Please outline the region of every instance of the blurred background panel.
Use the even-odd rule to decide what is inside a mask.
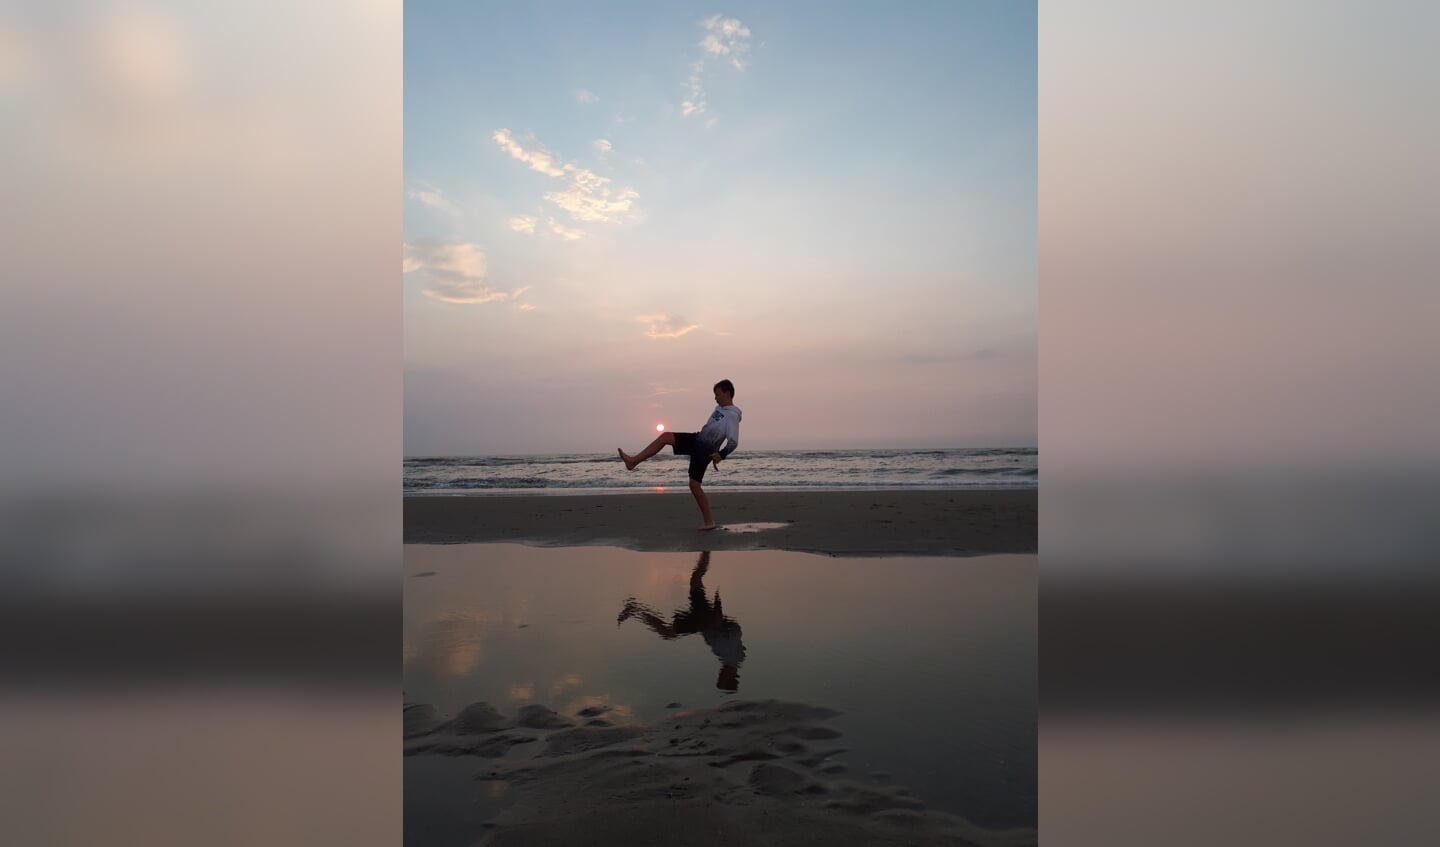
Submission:
[[[7,647],[0,651],[0,841],[7,843],[397,843],[401,800],[398,746],[400,373],[401,2],[191,2],[95,0],[59,4],[23,1],[0,7],[0,256],[0,633]]]
[[[1440,308],[1434,228],[1440,119],[1433,108],[1440,76],[1431,58],[1438,12],[1421,3],[1276,2],[1175,5],[1059,2],[1040,5],[1041,701],[1041,830],[1046,844],[1336,843],[1434,840],[1439,820],[1420,797],[1432,779],[1437,738],[1435,516],[1440,513],[1439,346],[1431,329]]]

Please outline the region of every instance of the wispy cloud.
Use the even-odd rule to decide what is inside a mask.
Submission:
[[[664,396],[672,394],[688,392],[689,388],[679,387],[671,387],[652,385],[652,392],[646,399]]]
[[[566,165],[570,180],[563,190],[547,193],[545,198],[570,214],[574,220],[585,222],[607,222],[617,220],[629,212],[639,195],[633,188],[625,188],[613,192],[609,186],[611,179],[597,175],[587,169]]]
[[[566,228],[553,218],[549,218],[548,223],[551,230],[557,235],[568,241],[578,240],[584,236],[584,231]]]
[[[709,110],[703,85],[706,68],[711,62],[724,62],[743,73],[745,57],[749,50],[750,30],[737,19],[726,18],[716,15],[704,20],[700,25],[707,32],[699,43],[701,54],[691,65],[686,84],[686,96],[681,105],[681,111],[684,116],[703,115]],[[714,117],[706,120],[706,126],[714,126]]]
[[[522,311],[529,311],[534,310],[537,308],[534,304],[528,303],[520,303],[515,307]]]
[[[407,196],[423,204],[452,215],[460,215],[460,210],[444,196],[439,189],[424,183],[420,183],[416,187],[409,190]]]
[[[629,214],[639,194],[632,188],[612,189],[610,180],[572,162],[558,165],[554,156],[542,146],[526,149],[516,142],[508,129],[499,129],[492,136],[502,150],[536,170],[553,177],[563,177],[567,180],[565,188],[545,194],[544,198],[569,214],[573,220],[590,223],[616,221]]]
[[[708,107],[703,89],[703,74],[705,63],[703,59],[692,64],[690,74],[687,83],[687,95],[681,106],[682,114],[686,116],[704,113]]]
[[[636,316],[635,320],[648,325],[645,332],[648,337],[658,339],[672,339],[681,337],[699,328],[698,324],[687,323],[684,318],[663,313],[650,315]]]
[[[431,286],[422,290],[425,295],[446,303],[472,305],[517,299],[529,287],[507,291],[496,288],[489,280],[485,254],[478,244],[465,242],[441,243],[427,241],[404,244],[403,272],[408,273],[422,272],[431,280]]]
[[[597,153],[603,156],[609,153],[613,148],[611,142],[605,139],[596,139],[592,144]]]
[[[522,215],[510,218],[508,223],[512,231],[530,234],[534,233],[537,221],[535,217]]]
[[[599,102],[600,98],[592,92],[584,89],[580,89],[574,94],[577,102],[585,104],[591,104]]]
[[[428,241],[405,244],[405,272],[424,270],[436,277],[458,280],[477,280],[487,278],[487,265],[483,250],[478,244],[466,242],[445,243]]]
[[[512,157],[525,163],[532,169],[550,176],[563,176],[565,172],[560,167],[556,166],[554,157],[541,146],[531,150],[524,149],[514,139],[509,130],[503,128],[493,133],[492,137],[503,150],[509,153]]]

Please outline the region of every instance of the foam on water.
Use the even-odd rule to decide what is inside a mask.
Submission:
[[[1035,488],[1038,483],[1038,449],[1030,447],[921,450],[739,451],[706,475],[705,486],[751,490]],[[477,494],[525,492],[605,493],[685,486],[687,459],[664,451],[632,471],[626,471],[614,453],[506,456],[412,457],[404,461],[404,492],[412,494],[460,493]]]

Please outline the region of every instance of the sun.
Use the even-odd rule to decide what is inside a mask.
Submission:
[[[666,426],[662,423],[656,425],[656,432],[663,432]]]

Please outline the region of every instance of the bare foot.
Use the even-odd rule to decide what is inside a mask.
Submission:
[[[617,452],[627,470],[634,470],[636,464],[629,455],[624,452],[623,449],[617,448]]]
[[[718,525],[712,523],[712,524],[702,526],[700,529],[702,531],[708,531],[717,529]]]

